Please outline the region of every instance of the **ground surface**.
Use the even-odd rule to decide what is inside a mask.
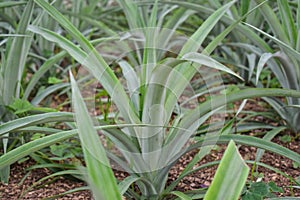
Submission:
[[[21,164],[15,164],[12,166],[10,183],[8,185],[0,184],[0,199],[8,200],[23,199],[38,200],[53,196],[84,185],[84,183],[71,180],[62,177],[55,180],[47,180],[27,191],[31,186],[41,178],[50,174],[50,171],[46,169],[36,169],[29,172],[25,169],[35,163],[31,160]],[[182,191],[202,188],[208,186],[211,182],[217,167],[211,167],[195,173],[185,178],[178,184],[177,189]],[[271,153],[266,153],[262,160],[263,162],[279,169],[291,176],[295,178],[300,176],[300,170],[294,168],[292,161]],[[277,193],[278,196],[289,196],[293,195],[300,198],[300,189],[290,189],[291,184],[289,179],[264,168],[259,167],[258,171],[264,175],[263,181],[274,181],[279,186],[284,187],[285,193],[283,194]],[[182,158],[176,166],[172,168],[169,178],[169,182],[173,181],[183,169],[186,164],[191,160],[195,152],[193,152]],[[90,194],[87,190],[65,195],[55,199],[68,200],[66,199],[79,200],[92,199]],[[222,157],[224,146],[222,146],[217,150],[213,150],[211,154],[201,161],[202,164],[208,161],[218,160]],[[240,151],[245,159],[253,159],[255,155],[256,149],[252,147],[241,146]],[[276,138],[275,141],[299,153],[300,156],[300,149],[299,140],[288,143],[283,143]],[[122,178],[123,174],[119,173],[116,175]]]
[[[23,163],[12,165],[11,172],[10,181],[8,185],[2,184],[0,182],[0,199],[7,200],[18,200],[16,199],[27,200],[58,199],[63,200],[88,200],[92,199],[90,192],[86,190],[69,194],[54,198],[48,198],[85,185],[83,182],[81,182],[62,177],[55,179],[48,179],[39,184],[35,185],[39,179],[40,179],[52,173],[47,169],[38,169],[27,171],[26,168],[35,164],[31,159]],[[185,191],[208,187],[212,180],[216,170],[216,166],[198,171],[184,178],[177,186],[176,190]],[[274,181],[278,186],[283,187],[285,193],[276,193],[277,196],[291,196],[300,197],[300,189],[293,188],[290,179],[276,173],[263,167],[258,167],[258,172],[264,175],[262,181],[267,182]],[[295,168],[292,161],[281,156],[268,152],[266,152],[260,161],[278,169],[295,179],[300,176],[300,167]],[[198,152],[194,151],[182,157],[176,165],[171,170],[169,175],[168,184],[175,180],[186,165],[193,157]],[[296,152],[300,155],[300,138],[296,137],[290,142],[281,142],[280,135],[273,139],[272,141],[288,148]],[[215,149],[199,163],[196,165],[200,165],[212,161],[220,160],[226,147],[223,145]],[[256,148],[244,146],[240,146],[239,151],[245,160],[255,160]],[[266,110],[254,101],[249,101],[244,109],[258,112]],[[117,178],[122,179],[126,176],[125,173],[117,171],[115,174]],[[251,133],[245,133],[252,135],[264,130],[258,130]],[[290,135],[291,133],[287,131],[280,134],[282,135]],[[263,121],[267,120],[257,117],[256,121]],[[249,175],[249,180],[257,180]],[[278,125],[271,121],[267,124]],[[237,103],[235,108],[237,111],[238,103]]]

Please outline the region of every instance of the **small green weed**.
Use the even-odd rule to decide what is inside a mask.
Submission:
[[[263,200],[261,199],[276,197],[276,194],[274,193],[280,192],[278,193],[283,193],[283,189],[280,187],[279,187],[273,182],[265,183],[267,182],[251,182],[245,186],[242,193],[242,200]]]
[[[280,141],[285,142],[283,143],[288,143],[292,141],[292,137],[289,135],[285,135],[280,137],[279,136]]]

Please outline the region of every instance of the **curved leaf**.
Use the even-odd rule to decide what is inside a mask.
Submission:
[[[174,191],[169,194],[172,194],[177,196],[182,200],[192,200],[192,198],[182,192],[178,191]]]
[[[76,136],[77,132],[77,130],[73,130],[69,131],[65,131],[54,134],[32,141],[14,149],[8,152],[0,157],[0,170],[5,167],[32,153],[37,151],[43,148],[72,137]]]
[[[27,99],[29,96],[31,92],[42,76],[57,62],[64,57],[67,53],[66,51],[63,51],[50,58],[40,67],[39,67],[38,71],[34,73],[30,80],[30,81],[25,90],[23,97],[23,99]]]
[[[294,161],[300,163],[300,157],[298,153],[291,150],[275,143],[268,141],[267,141],[263,139],[250,136],[242,135],[236,135],[230,134],[232,135],[225,135],[217,137],[213,137],[205,140],[205,143],[203,143],[203,139],[201,139],[195,144],[194,144],[187,148],[188,149],[184,152],[188,152],[193,149],[201,147],[203,145],[216,144],[226,144],[231,140],[238,144],[243,144],[241,145],[256,147],[262,149],[281,155]]]
[[[54,112],[56,113],[51,113],[39,114],[25,117],[16,119],[2,124],[0,126],[0,136],[11,131],[13,131],[22,128],[38,124],[53,122],[59,122],[74,121],[74,117],[72,113],[62,112]]]
[[[212,58],[206,55],[195,52],[190,52],[192,53],[188,53],[184,55],[183,55],[182,59],[196,63],[207,66],[208,67],[213,68],[218,70],[227,72],[227,73],[235,76],[242,80],[244,79],[230,69],[224,65],[218,62]]]
[[[118,187],[121,195],[124,195],[125,193],[132,184],[137,181],[141,179],[138,177],[130,176],[128,177],[127,177],[118,184]]]

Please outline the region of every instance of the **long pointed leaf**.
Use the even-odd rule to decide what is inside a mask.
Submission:
[[[180,55],[183,55],[190,52],[196,52],[201,46],[203,42],[207,37],[209,33],[220,19],[225,13],[235,2],[236,1],[231,1],[220,8],[212,14],[209,17],[189,39],[183,47],[180,53]]]
[[[237,200],[239,197],[246,182],[249,171],[248,167],[242,158],[237,149],[234,142],[230,141],[228,146],[224,154],[220,164],[218,168],[211,184],[203,200]]]
[[[95,199],[104,199],[102,200],[110,199],[121,200],[121,196],[118,189],[115,177],[111,168],[110,169],[110,164],[106,155],[105,150],[101,143],[98,135],[95,129],[94,129],[92,120],[88,113],[86,106],[80,94],[80,92],[72,75],[71,74],[72,94],[72,98],[74,102],[75,113],[78,129],[78,131],[82,146],[87,166],[88,177],[89,179],[88,181],[91,185],[92,189]]]
[[[14,97],[18,97],[19,92],[17,90],[21,80],[21,76],[23,72],[25,65],[26,59],[29,49],[30,45],[26,45],[27,40],[31,41],[31,37],[16,37],[12,38],[12,42],[7,52],[7,59],[4,66],[2,66],[4,69],[4,80],[3,85],[0,85],[2,92],[1,92],[4,96],[1,97],[6,105],[10,104],[13,100]],[[33,0],[29,0],[27,4],[17,29],[16,34],[26,35],[27,26],[29,25],[31,18],[33,12],[34,4]]]
[[[136,124],[139,120],[136,114],[133,110],[133,107],[128,98],[121,84],[116,76],[112,70],[104,60],[102,56],[97,52],[93,46],[71,22],[63,15],[56,9],[47,2],[43,0],[34,0],[40,6],[50,15],[62,26],[66,29],[70,35],[72,35],[75,39],[80,45],[84,51],[86,55],[83,57],[75,57],[73,58],[80,61],[84,66],[88,68],[91,73],[97,78],[115,102],[120,111],[120,112],[127,122],[132,122]],[[34,29],[43,35],[48,34],[48,39],[54,40],[60,45],[66,48],[73,50],[75,45],[72,44],[56,34],[48,30]],[[79,53],[78,52],[78,47],[75,52]]]
[[[65,131],[48,136],[32,141],[10,151],[0,157],[0,170],[9,165],[12,164],[22,158],[41,149],[56,143],[67,139],[76,136],[77,132],[77,130],[73,130],[69,131]]]
[[[231,140],[238,144],[255,147],[262,149],[281,155],[294,161],[299,163],[300,162],[300,158],[299,154],[291,150],[280,145],[263,139],[250,136],[242,135],[237,135],[231,134],[229,135],[225,135],[218,137],[213,137],[209,139],[207,139],[204,144],[202,139],[201,139],[196,143],[187,148],[187,152],[193,149],[198,148],[204,145],[216,144],[227,144]],[[181,152],[184,153],[186,152]]]
[[[61,121],[59,122],[73,121],[74,119],[74,117],[72,113],[62,112],[54,112],[56,113],[51,113],[39,114],[25,117],[17,119],[4,123],[0,125],[0,136],[8,132],[12,131],[26,127],[38,124]]]

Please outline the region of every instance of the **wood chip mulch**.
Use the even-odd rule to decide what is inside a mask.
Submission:
[[[85,183],[62,177],[58,177],[57,179],[50,179],[45,181],[40,184],[35,185],[40,179],[51,174],[51,172],[47,169],[35,169],[29,171],[25,169],[36,164],[31,160],[19,164],[17,163],[12,165],[11,170],[10,182],[7,184],[0,183],[0,200],[44,200],[48,199],[69,200],[89,200],[93,199],[91,193],[86,190],[69,194],[54,198],[49,198],[76,188],[85,186]],[[191,190],[208,187],[213,179],[217,167],[213,166],[196,172],[186,177],[181,181],[179,183],[175,189],[181,191]],[[268,152],[266,152],[260,161],[278,169],[295,179],[300,177],[300,168],[295,168],[292,161],[284,157]],[[272,171],[262,167],[258,167],[258,172],[263,174],[263,181],[267,182],[274,181],[279,186],[284,188],[284,193],[281,194],[277,193],[278,196],[291,196],[300,197],[300,188],[293,188],[290,179],[283,176]],[[182,157],[174,167],[170,171],[168,179],[169,184],[176,179],[185,166],[191,161],[197,152],[193,151]],[[198,166],[205,163],[222,159],[221,158],[227,146],[224,145],[219,146],[197,164]],[[277,136],[273,141],[294,151],[300,155],[300,137],[296,138],[294,141],[286,143],[282,142]],[[245,146],[240,146],[239,151],[245,160],[255,160],[256,148]],[[249,101],[246,106],[248,110],[253,110],[264,111],[265,109],[258,106],[256,102]],[[123,179],[127,174],[116,170],[115,174],[118,179]],[[290,134],[288,131],[282,134]],[[251,179],[251,173],[249,176],[249,182]],[[253,166],[249,165],[250,169]]]
[[[89,200],[93,198],[89,191],[82,191],[69,194],[55,198],[49,198],[53,196],[61,194],[72,189],[84,186],[85,184],[79,181],[72,180],[62,177],[45,181],[37,185],[28,191],[28,189],[40,179],[52,173],[47,169],[36,169],[28,171],[25,169],[35,163],[31,160],[20,164],[16,164],[12,165],[10,181],[8,185],[0,183],[0,199],[7,200],[40,200],[45,199],[74,200]],[[181,181],[176,188],[176,190],[184,191],[202,188],[209,186],[215,174],[216,166],[214,167],[206,168],[200,171],[194,173],[186,177]],[[300,177],[300,172],[299,168],[294,168],[293,162],[281,156],[272,153],[266,152],[261,161],[284,172],[294,178]],[[280,196],[291,196],[300,197],[300,189],[292,188],[290,180],[265,168],[259,167],[258,171],[264,175],[263,180],[264,182],[274,181],[279,186],[284,188],[285,193],[276,195]],[[168,182],[170,183],[178,177],[179,173],[183,170],[187,163],[191,161],[196,152],[192,152],[180,159],[178,163],[171,170],[169,175]],[[198,165],[211,161],[220,160],[226,147],[222,144],[217,150],[213,150],[210,155],[206,156]],[[252,147],[242,146],[239,149],[244,159],[254,159],[255,157],[256,148]],[[299,153],[300,157],[300,145],[299,140],[288,143],[283,143],[276,137],[275,142],[279,143]],[[124,178],[124,174],[117,172],[115,174],[119,177]],[[251,176],[249,175],[249,181]]]

